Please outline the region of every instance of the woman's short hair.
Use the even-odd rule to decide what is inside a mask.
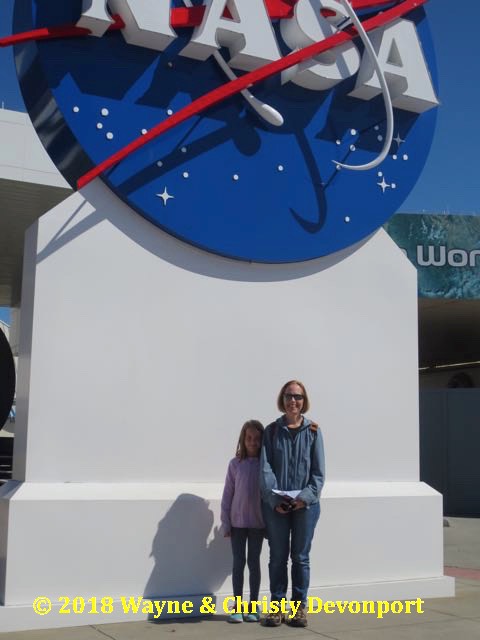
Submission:
[[[242,460],[248,457],[245,445],[245,437],[247,429],[252,429],[258,431],[261,437],[261,445],[263,438],[264,428],[261,422],[257,420],[247,420],[242,427],[239,438],[236,451],[236,456]]]
[[[280,412],[285,413],[284,400],[284,394],[289,385],[294,384],[298,385],[302,389],[302,393],[304,397],[302,408],[302,413],[306,413],[310,408],[310,403],[308,395],[305,387],[303,383],[297,380],[290,380],[283,385],[279,393],[277,400],[277,407]]]

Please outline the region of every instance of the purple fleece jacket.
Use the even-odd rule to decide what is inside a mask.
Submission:
[[[240,528],[256,528],[263,529],[265,525],[262,519],[259,479],[260,481],[260,461],[258,457],[250,458],[248,457],[242,460],[234,458],[229,462],[221,504],[221,520],[224,533],[230,533],[231,527]]]

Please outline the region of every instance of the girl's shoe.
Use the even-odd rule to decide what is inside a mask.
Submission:
[[[243,617],[241,613],[232,612],[229,616],[228,618],[228,622],[231,623],[242,623],[243,621]]]
[[[253,613],[253,612],[244,616],[244,621],[249,622],[259,622],[260,620],[260,614],[257,612]]]

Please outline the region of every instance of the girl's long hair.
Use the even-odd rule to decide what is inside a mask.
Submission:
[[[247,420],[242,427],[239,438],[236,450],[236,457],[242,460],[247,457],[247,453],[245,445],[245,437],[247,429],[253,429],[259,432],[261,437],[261,442],[263,439],[264,428],[262,423],[257,420]]]

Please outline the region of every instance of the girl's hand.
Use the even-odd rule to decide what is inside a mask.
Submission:
[[[291,503],[292,505],[292,511],[294,511],[305,508],[306,507],[306,503],[304,501],[300,500],[295,500]]]

